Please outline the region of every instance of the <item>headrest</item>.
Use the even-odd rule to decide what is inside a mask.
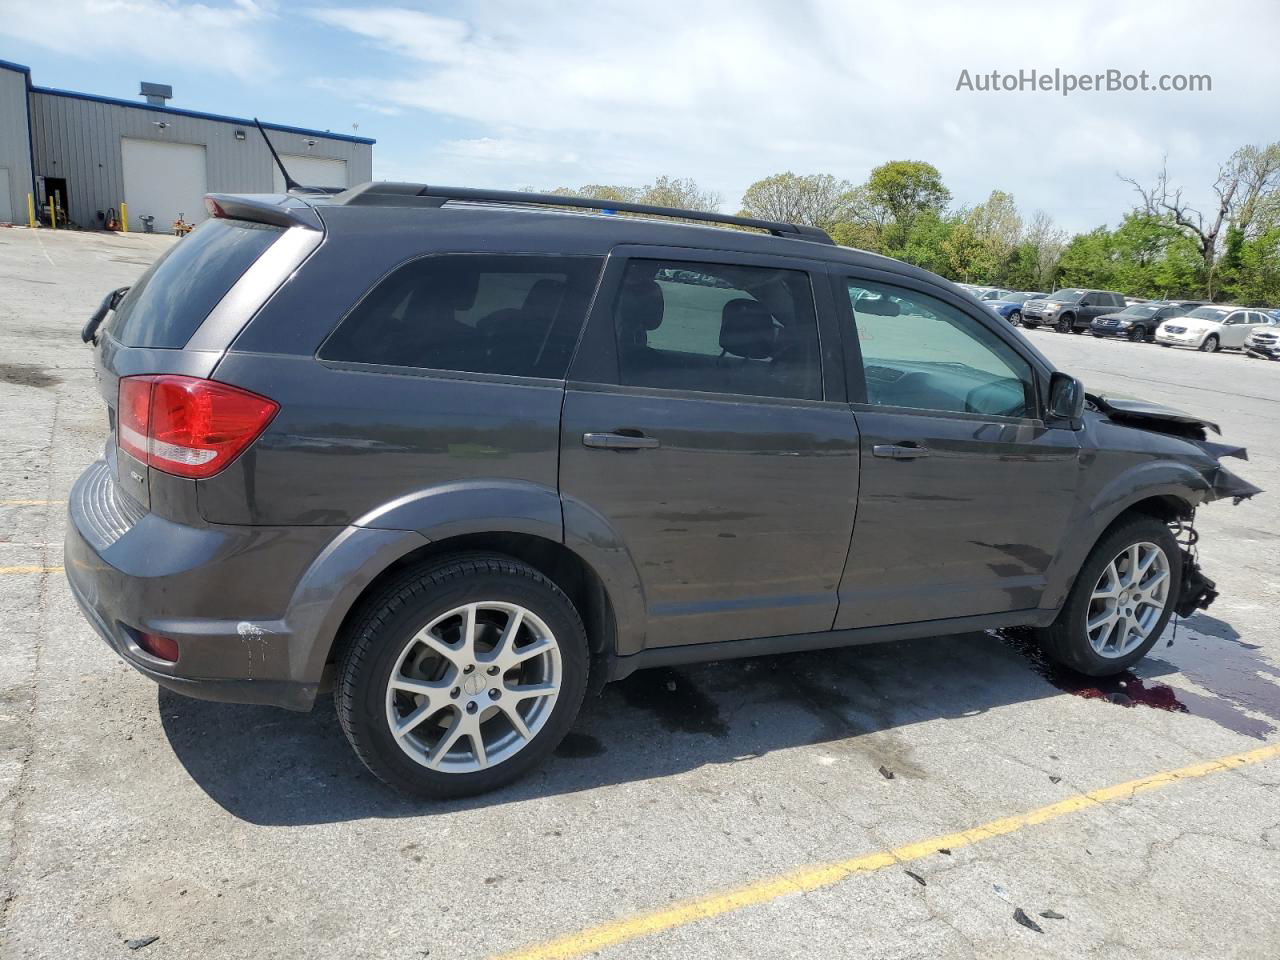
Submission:
[[[774,354],[776,336],[773,317],[764,305],[756,301],[747,299],[735,299],[726,303],[722,311],[722,321],[719,343],[722,349],[735,356],[751,359],[768,359]]]
[[[565,286],[565,282],[545,278],[537,280],[532,286],[523,301],[523,309],[526,313],[538,316],[553,315],[558,311]]]
[[[473,307],[477,296],[479,281],[479,273],[476,269],[464,269],[457,270],[442,270],[438,272],[431,290],[431,298],[444,306],[456,311],[467,311]]]
[[[661,287],[655,280],[649,279],[627,280],[624,286],[618,305],[618,317],[621,325],[634,330],[653,331],[662,324],[665,303]]]
[[[899,304],[885,295],[873,297],[860,297],[854,304],[854,313],[861,313],[885,316],[898,316],[901,312]]]

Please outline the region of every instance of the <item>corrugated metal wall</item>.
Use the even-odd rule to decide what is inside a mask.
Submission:
[[[0,65],[0,168],[8,169],[9,203],[0,206],[9,206],[13,222],[25,224],[27,220],[27,195],[32,189],[30,138],[28,132],[27,73]]]
[[[70,218],[80,226],[92,229],[102,226],[97,212],[119,207],[124,197],[121,138],[130,138],[205,145],[209,192],[271,192],[273,162],[260,134],[253,126],[92,100],[37,89],[30,94],[36,174],[67,179]],[[278,152],[346,160],[350,185],[372,180],[372,145],[268,129],[269,135]],[[246,139],[236,140],[236,129],[245,130]],[[169,125],[163,129],[155,125],[160,121]],[[316,140],[309,148],[307,139]]]

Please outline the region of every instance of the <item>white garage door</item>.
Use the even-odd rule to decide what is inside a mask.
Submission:
[[[13,213],[11,205],[9,168],[0,168],[0,223],[13,222]]]
[[[142,216],[153,216],[155,232],[172,233],[172,224],[181,214],[188,223],[197,223],[206,219],[203,198],[207,190],[205,146],[122,138],[125,201],[128,205],[129,230],[143,232]]]
[[[348,185],[347,176],[346,161],[311,156],[289,155],[281,155],[281,159],[293,180],[304,186],[340,187],[345,189]],[[278,168],[273,163],[273,175],[274,191],[278,193],[285,192],[284,180]]]

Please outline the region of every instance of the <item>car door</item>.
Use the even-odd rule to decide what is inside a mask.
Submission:
[[[1239,310],[1231,313],[1223,320],[1219,333],[1221,347],[1242,347],[1248,329],[1247,320],[1247,311]]]
[[[586,535],[628,555],[637,572],[647,618],[646,646],[667,646],[829,630],[836,612],[836,591],[849,545],[857,496],[859,447],[856,427],[848,410],[829,286],[820,264],[792,258],[652,247],[624,247],[614,250],[567,383],[562,420],[560,482],[567,536]]]
[[[838,628],[864,627],[991,614],[1037,607],[1048,571],[1066,532],[1080,478],[1080,447],[1076,431],[1044,421],[1041,404],[1049,370],[1020,349],[1013,336],[945,290],[928,283],[870,270],[839,274],[835,296],[841,309],[849,391],[863,449],[857,522],[839,592]]]

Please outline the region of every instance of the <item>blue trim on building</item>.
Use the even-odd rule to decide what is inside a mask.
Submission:
[[[26,74],[29,79],[31,71],[29,67],[27,66],[0,59],[0,68],[5,68]]]
[[[246,119],[172,107],[155,105],[102,96],[31,85],[30,92],[82,100],[118,106],[214,121],[248,127],[254,127],[254,121]],[[264,122],[264,129],[368,145],[377,143],[373,139]],[[8,65],[29,72],[26,68],[0,61],[0,65]]]

